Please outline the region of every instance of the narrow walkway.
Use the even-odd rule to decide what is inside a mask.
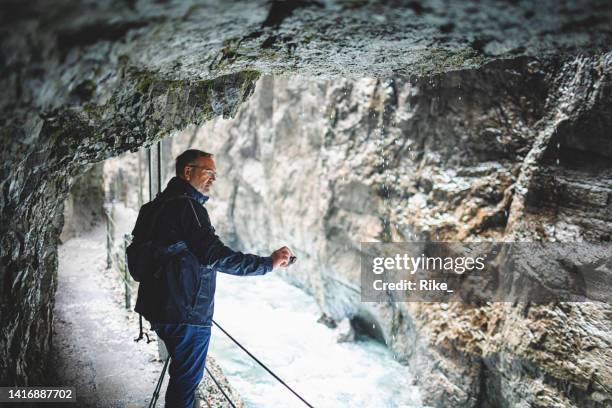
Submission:
[[[158,342],[133,342],[138,333],[138,315],[132,311],[136,296],[133,291],[131,310],[125,309],[124,288],[115,271],[106,268],[106,232],[104,226],[98,226],[93,230],[69,240],[59,248],[58,283],[54,313],[53,343],[50,385],[76,387],[77,407],[105,407],[130,408],[147,407],[160,374],[164,363],[158,358]],[[205,375],[198,391],[201,407],[225,408],[230,406],[209,375]],[[245,408],[238,393],[231,387],[213,356],[209,352],[206,365],[220,383],[237,408]],[[130,228],[134,221],[126,209],[119,206],[116,213],[118,226],[114,239],[119,240]],[[157,406],[163,408],[168,376],[166,374]],[[148,322],[144,321],[144,329],[149,328]],[[155,332],[149,333],[156,339]],[[55,404],[44,404],[49,407]]]
[[[140,407],[147,406],[163,365],[157,358],[157,343],[135,342],[138,325],[133,313],[128,312],[121,303],[118,281],[112,276],[115,272],[106,269],[105,246],[105,229],[101,226],[82,236],[70,240],[59,248],[58,287],[56,297],[53,339],[53,366],[56,384],[76,387],[77,407]],[[158,406],[163,406],[163,392]]]

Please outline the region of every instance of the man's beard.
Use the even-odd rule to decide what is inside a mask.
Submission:
[[[203,184],[198,190],[199,190],[199,192],[206,195],[209,192],[211,185],[207,184]]]

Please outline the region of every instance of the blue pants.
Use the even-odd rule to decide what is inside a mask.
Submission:
[[[192,408],[194,403],[194,394],[196,389],[203,377],[211,333],[211,327],[180,324],[153,324],[152,327],[164,342],[169,353],[171,360],[169,367],[169,382],[165,397],[165,408]]]

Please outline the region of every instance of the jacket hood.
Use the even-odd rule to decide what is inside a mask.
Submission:
[[[171,197],[181,195],[187,195],[193,198],[203,205],[208,201],[209,197],[201,193],[197,190],[190,184],[184,180],[175,176],[168,183],[166,189],[161,193],[165,196]]]

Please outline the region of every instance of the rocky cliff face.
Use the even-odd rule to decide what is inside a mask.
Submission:
[[[69,239],[78,235],[83,232],[89,231],[97,224],[104,220],[104,210],[103,206],[105,199],[104,187],[102,182],[104,174],[102,164],[99,163],[92,166],[81,174],[77,176],[72,189],[64,204],[63,221],[63,226],[60,238],[61,242],[65,242]]]
[[[407,5],[367,2],[84,2],[66,0],[54,2],[3,2],[1,10],[1,150],[0,384],[33,384],[41,381],[50,344],[58,237],[62,226],[62,204],[76,174],[86,165],[146,144],[188,124],[236,114],[239,105],[250,96],[259,73],[298,73],[319,77],[366,78],[325,82],[321,80],[264,79],[255,102],[257,111],[215,146],[224,146],[226,163],[238,163],[230,173],[237,182],[227,196],[225,213],[240,221],[228,226],[244,245],[260,246],[263,231],[300,249],[301,269],[288,277],[314,293],[331,317],[360,316],[422,375],[422,384],[431,384],[431,401],[451,401],[453,405],[508,404],[528,398],[542,405],[578,403],[602,406],[609,402],[609,348],[608,309],[601,306],[570,305],[542,308],[500,306],[466,311],[453,307],[396,304],[370,309],[356,303],[357,270],[351,260],[360,239],[527,237],[609,240],[610,234],[609,55],[604,54],[612,37],[609,24],[612,9],[607,1],[582,1],[558,8],[556,2],[460,3],[411,2]],[[581,50],[587,57],[560,58]]]
[[[41,382],[50,347],[53,300],[56,285],[57,245],[62,226],[63,203],[75,177],[84,166],[150,142],[189,123],[197,123],[219,115],[229,116],[252,91],[257,72],[245,71],[208,78],[169,78],[130,63],[122,42],[127,32],[139,24],[99,22],[110,14],[74,17],[86,11],[69,3],[60,3],[48,15],[35,7],[9,22],[3,20],[2,69],[1,85],[4,90],[0,103],[2,111],[2,144],[1,159],[2,200],[0,204],[2,232],[0,282],[1,301],[0,306],[0,383],[32,384]]]
[[[233,121],[215,120],[201,128],[197,140],[204,149],[216,152],[220,176],[211,205],[213,220],[220,220],[222,233],[240,247],[264,252],[285,241],[297,251],[300,263],[285,273],[287,278],[313,293],[325,313],[338,320],[348,317],[382,339],[416,370],[426,401],[437,406],[575,406],[604,406],[610,403],[610,307],[602,304],[562,304],[554,306],[495,304],[473,309],[456,304],[375,304],[359,302],[360,268],[358,255],[361,241],[442,240],[539,240],[609,242],[612,229],[612,151],[609,137],[611,92],[612,54],[595,57],[541,62],[525,59],[490,64],[482,68],[418,79],[401,78],[345,80],[266,77],[259,81],[255,92]]]

